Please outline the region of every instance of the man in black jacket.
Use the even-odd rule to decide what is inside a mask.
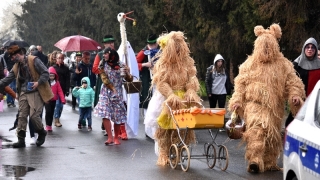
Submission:
[[[92,71],[92,65],[90,62],[90,53],[86,51],[82,53],[82,60],[78,65],[78,66],[75,70],[75,74],[74,79],[76,82],[76,86],[81,86],[81,81],[83,77],[88,77],[90,80],[91,84],[90,84],[92,89],[95,86],[96,82],[96,76]]]

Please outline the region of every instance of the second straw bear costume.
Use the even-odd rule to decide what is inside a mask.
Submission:
[[[280,26],[277,24],[272,24],[269,29],[265,29],[261,26],[256,26],[253,31],[257,37],[254,43],[254,48],[253,52],[243,64],[239,67],[239,74],[235,79],[235,91],[229,102],[229,109],[237,111],[245,120],[246,126],[246,130],[243,136],[246,146],[245,158],[248,162],[247,170],[254,173],[261,172],[268,170],[281,170],[277,165],[277,160],[282,150],[282,141],[281,136],[282,120],[284,116],[284,110],[287,100],[293,114],[296,114],[302,104],[305,97],[304,86],[299,77],[297,76],[292,63],[284,57],[280,50],[278,42],[282,35]]]

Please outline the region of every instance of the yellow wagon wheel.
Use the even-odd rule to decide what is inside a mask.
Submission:
[[[172,144],[170,147],[169,152],[169,162],[172,169],[175,169],[176,168],[179,161],[179,156],[178,149],[176,144]]]
[[[229,157],[227,148],[223,145],[222,144],[219,148],[218,159],[218,163],[221,170],[224,171],[227,169],[228,165]]]
[[[207,147],[206,154],[207,164],[210,169],[211,169],[215,166],[216,160],[216,150],[213,144],[211,144]]]
[[[187,171],[188,171],[190,164],[190,152],[187,146],[183,146],[181,149],[180,156],[180,162],[182,170],[186,172]]]

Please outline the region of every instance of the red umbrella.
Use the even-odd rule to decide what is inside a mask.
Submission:
[[[93,50],[97,50],[100,45],[95,41],[87,37],[79,35],[75,35],[73,36],[69,36],[64,38],[60,40],[56,43],[53,45],[65,52],[72,51],[82,51]]]

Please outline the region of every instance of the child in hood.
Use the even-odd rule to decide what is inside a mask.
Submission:
[[[52,131],[52,124],[54,115],[54,111],[56,104],[56,100],[59,98],[64,105],[66,102],[61,86],[59,82],[59,77],[56,71],[53,67],[50,67],[49,70],[49,83],[51,87],[52,92],[54,95],[54,96],[49,102],[45,104],[46,116],[45,114],[46,124],[46,130],[48,131]]]
[[[77,98],[79,97],[80,98],[79,102],[80,102],[79,106],[80,118],[79,116],[78,129],[81,130],[82,128],[81,123],[83,119],[87,119],[88,121],[88,131],[91,131],[92,129],[92,117],[91,113],[94,100],[95,93],[93,89],[91,88],[90,83],[90,79],[87,77],[85,77],[81,79],[81,86],[76,86],[72,91],[72,95]]]

